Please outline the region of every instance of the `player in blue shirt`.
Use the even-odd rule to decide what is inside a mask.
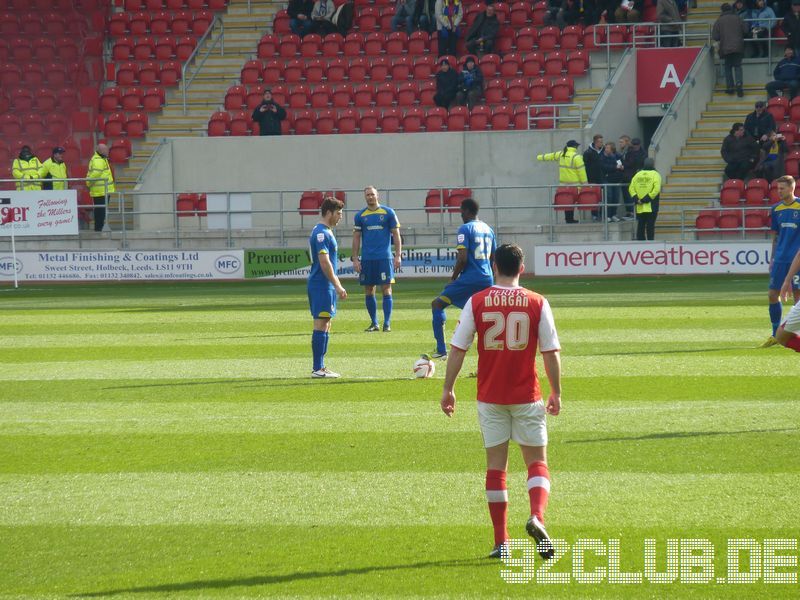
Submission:
[[[477,219],[479,208],[478,202],[471,198],[465,198],[460,206],[462,220],[464,224],[458,229],[456,243],[457,257],[451,281],[431,304],[433,317],[432,324],[437,347],[429,358],[446,358],[447,354],[444,332],[446,319],[445,308],[452,304],[462,309],[467,300],[475,293],[493,285],[493,276],[492,265],[496,248],[495,234],[487,224]]]
[[[776,345],[778,341],[775,336],[777,330],[781,323],[782,309],[779,293],[788,272],[792,260],[800,249],[800,200],[794,196],[795,180],[790,176],[782,176],[776,180],[780,202],[773,206],[771,210],[771,229],[773,234],[768,295],[769,299],[769,314],[772,327],[772,335],[759,347],[764,348]],[[800,291],[795,281],[793,288],[795,303],[800,299]]]
[[[313,319],[312,345],[313,363],[312,378],[337,378],[341,376],[327,369],[324,364],[324,357],[327,352],[331,319],[335,316],[337,297],[345,299],[347,294],[336,273],[338,257],[338,247],[332,228],[336,226],[342,217],[344,203],[334,197],[326,197],[320,208],[321,220],[313,229],[309,239],[309,249],[312,263],[307,283],[309,304]]]
[[[364,331],[371,332],[379,331],[377,320],[377,303],[375,295],[375,285],[381,285],[383,314],[383,332],[392,331],[390,325],[393,302],[391,285],[394,281],[394,271],[400,268],[402,245],[399,229],[400,225],[394,210],[379,203],[378,193],[375,187],[366,187],[364,193],[367,206],[355,215],[352,248],[352,258],[355,270],[359,275],[359,281],[365,291],[365,304],[372,324]],[[394,245],[394,258],[392,254],[392,241]]]

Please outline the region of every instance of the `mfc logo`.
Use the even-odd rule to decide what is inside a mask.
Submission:
[[[18,260],[15,261],[12,256],[0,256],[0,275],[12,275],[16,270],[16,273],[20,273],[22,269],[22,263]]]
[[[238,258],[232,255],[225,255],[218,258],[215,263],[215,266],[218,272],[228,274],[236,272],[240,267],[241,262]]]

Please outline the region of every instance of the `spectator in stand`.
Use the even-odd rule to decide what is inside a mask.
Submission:
[[[603,182],[607,184],[605,197],[608,222],[618,222],[621,220],[617,215],[619,204],[619,185],[622,181],[623,165],[621,155],[617,153],[614,143],[606,143],[600,158],[603,175]]]
[[[776,24],[774,10],[765,4],[765,0],[756,0],[754,7],[748,11],[747,18],[753,20],[750,25],[752,38],[755,40],[752,46],[753,51],[751,55],[755,58],[766,57],[769,55],[769,41],[758,41],[770,36],[770,33]]]
[[[654,167],[654,159],[649,157],[644,160],[642,169],[634,176],[629,186],[629,193],[635,202],[637,218],[637,241],[652,241],[654,237],[654,229],[659,207],[661,184],[661,177]]]
[[[790,46],[786,46],[784,53],[784,57],[776,66],[773,73],[774,80],[766,84],[766,90],[770,98],[777,97],[779,89],[783,91],[788,90],[788,94],[790,98],[794,98],[797,94],[800,87],[800,63],[795,56],[794,50]]]
[[[290,18],[290,29],[295,34],[302,37],[311,31],[312,25],[311,15],[313,10],[314,4],[313,0],[289,0],[287,11]]]
[[[262,102],[254,109],[251,119],[259,124],[260,132],[260,136],[273,136],[282,134],[280,122],[286,118],[286,112],[284,108],[275,103],[272,97],[271,89],[267,88],[264,92]]]
[[[755,104],[755,110],[747,115],[744,123],[745,131],[753,138],[762,143],[768,139],[770,133],[775,132],[777,129],[774,117],[766,109],[766,103],[758,100]]]
[[[557,161],[559,164],[559,185],[573,187],[588,183],[582,156],[577,150],[580,145],[576,140],[569,140],[562,151],[558,151],[550,153],[537,155],[537,161]],[[566,223],[578,223],[579,221],[574,218],[574,209],[569,209],[565,211]]]
[[[600,134],[594,134],[592,143],[583,154],[583,157],[588,183],[601,184],[604,182],[602,167],[600,158],[603,152],[603,136]],[[601,212],[598,210],[592,210],[592,219],[595,223],[599,221]]]
[[[104,229],[108,195],[115,192],[114,177],[107,157],[109,150],[107,144],[99,143],[94,154],[90,159],[87,171],[87,186],[94,205],[94,232],[100,232]]]
[[[312,25],[310,29],[312,32],[324,36],[330,33],[336,32],[336,27],[332,21],[337,8],[333,0],[316,0],[313,7],[311,15]]]
[[[391,27],[392,31],[396,31],[400,29],[401,25],[405,24],[406,33],[409,35],[414,31],[414,15],[416,8],[416,0],[397,0],[395,13],[391,20]]]
[[[784,160],[788,150],[784,135],[772,131],[767,138],[760,145],[759,161],[755,169],[756,176],[764,178],[771,183],[775,179],[784,175]]]
[[[745,22],[736,14],[727,2],[721,5],[721,14],[713,25],[712,32],[712,39],[719,42],[719,55],[724,61],[724,65],[726,85],[726,94],[734,94],[734,87],[738,97],[743,97],[742,59],[744,54],[744,38],[748,31]]]
[[[657,20],[660,25],[659,45],[662,47],[677,47],[682,45],[681,40],[681,25],[682,21],[680,13],[675,0],[657,0]]]
[[[40,181],[26,181],[39,179],[39,171],[41,164],[38,158],[34,156],[31,149],[28,145],[23,145],[18,156],[12,163],[12,177],[17,180],[16,187],[16,191],[34,191],[42,189]]]
[[[745,180],[755,166],[759,156],[759,144],[745,132],[744,123],[738,122],[733,124],[729,134],[723,141],[721,149],[721,154],[726,164],[724,172],[726,178]]]
[[[437,90],[434,96],[434,101],[437,106],[448,109],[455,99],[459,88],[459,75],[450,65],[448,59],[444,58],[440,62],[440,68],[435,77]]]
[[[628,186],[637,172],[643,168],[645,158],[647,158],[647,153],[642,146],[640,138],[633,138],[630,142],[626,149],[623,160],[623,176],[622,180],[625,185],[624,189],[627,193]],[[626,200],[626,207],[630,210],[633,206],[633,200],[629,194]],[[633,220],[633,214],[631,210],[624,218],[624,220]]]
[[[461,32],[460,27],[463,17],[463,8],[460,0],[436,0],[435,11],[437,23],[438,39],[438,56],[451,55],[456,56],[456,45]]]
[[[432,34],[436,29],[437,20],[436,19],[436,0],[416,0],[414,15],[414,24],[421,30]]]
[[[500,25],[496,15],[494,6],[490,4],[486,7],[485,11],[479,14],[466,34],[466,47],[469,53],[481,56],[493,52],[495,40],[498,34]]]
[[[580,0],[562,0],[559,2],[553,2],[549,11],[545,16],[545,25],[556,25],[563,30],[566,26],[578,24],[582,16],[582,10]]]
[[[782,29],[785,33],[787,37],[787,45],[793,49],[795,56],[800,57],[800,0],[792,0],[791,5],[791,10],[785,13],[782,24]]]
[[[455,99],[458,92],[458,74],[454,69],[450,67],[450,61],[444,58],[439,63],[439,70],[436,74],[436,93],[433,97],[433,102],[438,106],[448,109]]]
[[[38,172],[38,178],[48,180],[42,182],[42,190],[64,190],[68,189],[68,183],[66,180],[68,177],[67,167],[63,159],[65,151],[66,150],[61,146],[53,148],[51,158],[49,158],[43,163]]]
[[[621,24],[626,23],[637,23],[641,22],[641,18],[644,10],[644,0],[622,0],[613,12],[613,16],[616,22]]]
[[[483,95],[483,76],[481,71],[477,66],[474,58],[470,55],[466,60],[458,79],[458,91],[456,95],[456,103],[461,106],[466,105],[470,111]]]

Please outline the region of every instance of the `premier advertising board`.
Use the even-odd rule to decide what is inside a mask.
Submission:
[[[699,242],[695,243],[659,242],[616,244],[597,244],[536,246],[535,255],[535,274],[543,276],[633,275],[724,274],[730,273],[751,274],[766,274],[769,266],[771,243],[767,241]]]
[[[8,223],[0,227],[0,236],[11,236],[12,230],[15,237],[28,236],[79,235],[77,200],[77,192],[73,190],[61,191],[0,191],[0,220]]]
[[[70,251],[18,252],[15,263],[10,253],[0,253],[0,280],[13,280],[15,266],[20,281],[86,281],[119,280],[129,281],[140,280],[220,280],[244,278],[242,250],[194,251],[174,250],[122,251],[111,250],[107,251]]]

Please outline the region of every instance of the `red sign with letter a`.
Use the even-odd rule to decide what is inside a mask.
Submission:
[[[653,49],[637,49],[637,104],[666,104],[671,103],[684,81],[694,61],[700,52],[700,48],[653,48]]]

